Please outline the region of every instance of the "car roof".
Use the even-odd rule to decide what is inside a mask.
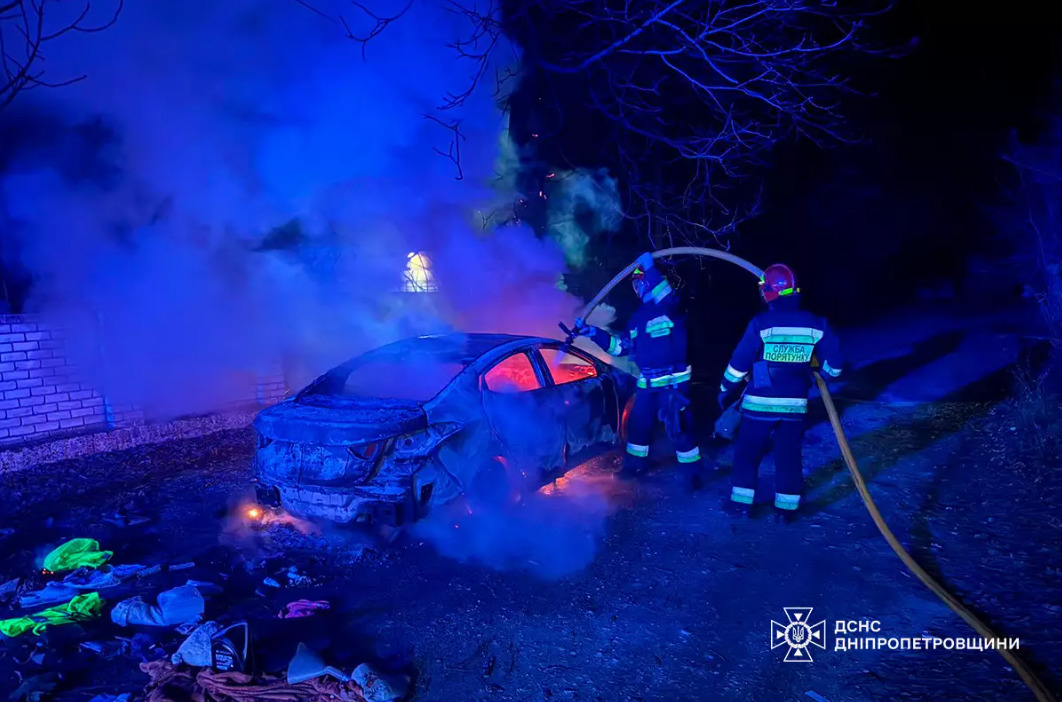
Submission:
[[[451,334],[421,336],[404,339],[378,348],[377,351],[389,354],[396,353],[412,353],[436,355],[443,359],[458,361],[468,364],[496,349],[509,345],[517,346],[536,343],[560,343],[554,339],[506,334],[476,333],[457,333]]]

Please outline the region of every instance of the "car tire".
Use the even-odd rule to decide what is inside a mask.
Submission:
[[[472,480],[469,492],[470,499],[478,503],[490,506],[502,505],[507,501],[512,489],[509,472],[500,456],[484,461]]]

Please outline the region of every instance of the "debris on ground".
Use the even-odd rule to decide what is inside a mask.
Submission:
[[[173,655],[170,660],[175,665],[183,664],[194,667],[204,667],[210,665],[212,661],[212,645],[213,637],[223,628],[217,622],[209,621],[204,623],[192,632]]]
[[[363,698],[354,685],[324,678],[318,678],[294,684],[288,682],[281,676],[270,674],[254,676],[240,672],[217,672],[208,668],[191,668],[183,666],[174,666],[169,660],[141,664],[141,669],[150,676],[151,681],[145,689],[145,702],[171,702],[175,699],[187,699],[196,702],[206,702],[210,700],[222,700],[234,702],[254,702],[259,699],[274,702],[363,702]]]
[[[157,598],[158,605],[148,604],[140,595],[117,603],[111,613],[112,622],[121,626],[189,627],[199,625],[205,610],[205,600],[199,589],[193,585],[188,584],[160,593]]]
[[[45,606],[68,601],[80,593],[79,589],[58,581],[50,581],[40,590],[25,592],[19,599],[20,608],[27,609]]]
[[[149,635],[145,633],[138,633],[131,637],[115,637],[122,645],[122,655],[133,659],[141,663],[158,660],[166,657],[166,651]]]
[[[319,654],[305,644],[300,642],[294,656],[288,665],[287,674],[287,681],[293,684],[327,676],[333,677],[341,682],[349,682],[352,678],[338,669],[327,664]]]
[[[145,514],[138,512],[131,504],[123,507],[111,515],[104,517],[103,521],[123,528],[145,524],[150,522],[151,518]]]
[[[112,641],[88,641],[79,643],[79,648],[83,650],[94,654],[105,660],[117,657],[123,653],[124,646],[122,641],[118,640]]]
[[[214,670],[224,672],[248,672],[253,666],[254,653],[251,647],[251,636],[248,622],[238,622],[220,630],[211,637],[211,666]]]
[[[108,694],[103,694],[97,695],[88,702],[132,702],[133,696],[129,693],[125,693],[120,695]]]
[[[78,595],[65,604],[38,612],[34,614],[0,621],[0,632],[9,637],[16,637],[28,632],[39,635],[49,627],[69,624],[93,618],[102,612],[104,602],[96,592],[91,592]]]
[[[147,567],[140,565],[105,565],[97,568],[83,566],[69,574],[62,581],[63,585],[80,590],[96,590],[114,587],[143,572]]]
[[[363,663],[354,669],[352,677],[362,690],[363,696],[367,702],[391,702],[405,698],[409,689],[409,677],[397,675],[387,675],[379,673],[369,663]]]
[[[60,681],[58,674],[50,672],[24,679],[21,685],[11,693],[9,699],[15,702],[43,702],[50,698],[52,692],[56,690]]]
[[[285,619],[303,618],[312,616],[318,612],[329,609],[331,604],[327,601],[313,601],[301,599],[286,605],[282,611],[278,614],[278,618]]]
[[[49,573],[61,573],[76,570],[82,567],[97,568],[108,562],[113,555],[112,551],[102,551],[97,541],[84,538],[77,538],[63,544],[52,551],[46,556],[43,562],[43,569]]]

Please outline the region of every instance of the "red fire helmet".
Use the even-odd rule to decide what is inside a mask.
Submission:
[[[790,295],[799,292],[795,274],[786,264],[774,264],[766,268],[760,281],[760,290],[765,301],[770,303],[782,296]]]

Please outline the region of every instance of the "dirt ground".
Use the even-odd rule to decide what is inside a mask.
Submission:
[[[282,671],[300,640],[321,651],[331,664],[348,670],[363,661],[413,675],[415,700],[427,702],[586,700],[602,701],[701,700],[874,700],[1032,700],[1032,696],[996,652],[945,650],[834,651],[834,620],[878,619],[883,637],[974,637],[975,633],[904,569],[877,531],[854,489],[821,416],[808,438],[809,504],[796,523],[779,525],[764,513],[750,520],[734,519],[720,510],[729,490],[725,450],[704,491],[689,495],[668,467],[638,488],[611,479],[619,457],[612,453],[583,466],[551,499],[586,490],[609,501],[600,518],[538,525],[550,537],[521,562],[518,549],[507,565],[450,557],[461,549],[429,532],[404,534],[387,547],[341,529],[306,535],[283,523],[258,531],[242,528],[238,516],[251,479],[252,433],[242,430],[71,461],[0,477],[0,526],[16,530],[0,540],[0,583],[35,572],[35,560],[60,541],[80,535],[95,538],[122,563],[195,562],[197,568],[102,592],[108,600],[155,593],[190,577],[216,582],[224,591],[208,601],[209,618],[250,620],[261,666]],[[1062,635],[1058,629],[1062,588],[1058,481],[1041,480],[1013,454],[1014,434],[995,403],[963,398],[924,404],[843,403],[844,422],[880,510],[911,553],[1008,638],[1021,638],[1021,652],[1062,695]],[[62,669],[61,700],[87,700],[97,693],[139,692],[147,680],[130,656],[104,661],[75,649],[79,641],[129,636],[104,618],[0,643],[0,690],[15,689],[22,677]],[[827,620],[827,646],[808,664],[782,663],[785,647],[770,649],[771,621],[786,622],[784,607],[814,607],[812,618]],[[316,579],[312,586],[255,594],[264,576],[293,564]],[[286,602],[302,597],[331,600],[332,609],[318,618],[279,621],[276,614]],[[132,499],[153,519],[146,525],[119,528],[101,520]],[[182,638],[164,630],[145,630],[169,654]],[[542,578],[543,564],[576,564],[560,577]],[[38,642],[45,654],[42,664],[24,662]],[[475,515],[460,523],[475,537]]]

